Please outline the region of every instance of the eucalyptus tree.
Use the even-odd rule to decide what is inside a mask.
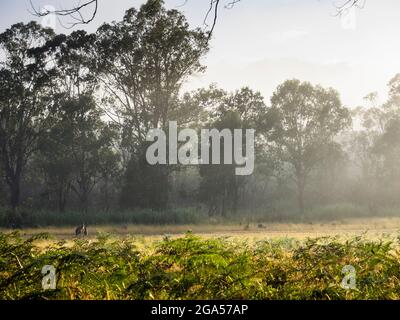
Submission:
[[[241,129],[242,133],[243,143],[246,138],[246,129],[255,129],[255,158],[257,159],[267,131],[266,121],[267,109],[261,94],[246,87],[234,92],[227,92],[214,86],[207,89],[200,89],[191,94],[192,104],[199,106],[206,111],[207,118],[200,111],[198,114],[200,118],[198,122],[200,127],[206,127],[215,128],[219,130],[229,129],[232,133],[234,129]],[[219,214],[226,215],[230,213],[235,213],[238,209],[241,196],[241,192],[249,179],[249,177],[237,176],[235,172],[236,164],[225,164],[222,159],[221,164],[200,165],[200,178],[201,176],[199,195],[201,201],[207,205],[210,215]],[[234,141],[226,141],[224,136],[220,142],[220,147],[222,151],[225,145]],[[221,156],[225,153],[221,151]],[[210,149],[213,147],[211,142]]]
[[[20,203],[20,192],[22,175],[28,162],[37,148],[37,140],[47,127],[50,110],[54,103],[51,97],[54,87],[54,66],[49,63],[50,57],[48,52],[38,49],[55,36],[52,30],[43,28],[33,21],[27,24],[19,23],[12,26],[0,35],[0,144],[0,150],[1,164],[5,173],[6,182],[9,188],[10,199],[9,203],[13,210],[12,223],[16,218],[16,209]]]
[[[105,94],[102,103],[106,106],[104,110],[111,120],[119,126],[121,137],[120,147],[124,152],[125,165],[129,168],[127,172],[125,194],[129,206],[135,206],[133,194],[137,193],[139,199],[153,198],[163,199],[156,207],[165,207],[169,168],[149,167],[144,160],[147,132],[152,128],[166,128],[169,120],[181,120],[172,118],[180,114],[179,109],[182,104],[178,103],[181,86],[189,76],[204,69],[199,60],[208,51],[207,35],[199,29],[191,29],[183,14],[176,10],[166,10],[161,0],[149,0],[138,10],[128,9],[122,21],[111,24],[105,24],[98,29],[96,44],[96,59],[101,88]],[[145,175],[150,176],[152,169],[155,175],[154,179],[147,179]],[[136,189],[135,184],[142,187]],[[159,190],[154,193],[150,190]]]
[[[82,210],[87,211],[90,196],[94,188],[106,173],[104,171],[106,167],[101,167],[101,154],[116,153],[112,148],[112,141],[114,137],[112,128],[102,120],[103,113],[97,104],[96,95],[98,84],[96,72],[92,62],[95,38],[95,34],[88,34],[83,30],[73,32],[69,36],[59,35],[45,46],[43,50],[48,50],[54,53],[57,71],[57,92],[53,97],[56,103],[52,117],[52,126],[48,134],[43,137],[41,147],[42,163],[49,185],[58,196],[59,210],[64,210],[67,196],[71,190],[78,198]]]
[[[301,82],[295,79],[286,81],[277,88],[271,99],[271,105],[268,115],[271,129],[268,133],[268,139],[278,152],[280,161],[290,164],[293,170],[293,175],[297,190],[298,205],[300,212],[304,214],[304,193],[308,177],[312,171],[323,159],[327,145],[332,144],[336,135],[351,123],[350,111],[342,105],[338,92],[332,89],[325,89],[320,86],[314,86],[307,82]]]
[[[390,205],[399,206],[398,196],[400,189],[399,179],[400,177],[400,172],[398,164],[400,156],[400,74],[396,74],[389,82],[388,87],[388,100],[381,106],[378,121],[381,129],[375,136],[370,152],[370,157],[378,157],[378,163],[379,165],[375,179],[379,190],[381,191],[379,200],[386,205]]]

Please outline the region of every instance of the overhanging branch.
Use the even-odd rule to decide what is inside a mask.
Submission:
[[[339,16],[346,13],[350,9],[354,7],[362,9],[365,5],[366,0],[342,0],[341,3],[338,4],[334,3],[335,9],[336,7],[337,15]]]
[[[67,16],[76,21],[71,23],[69,29],[80,24],[88,24],[93,21],[97,13],[98,7],[98,0],[88,0],[81,4],[79,4],[68,9],[51,10],[44,8],[40,8],[36,9],[32,1],[30,0],[31,7],[33,11],[32,14],[38,17],[42,17],[47,16],[51,14],[58,16],[65,17]],[[86,8],[91,8],[92,11],[88,18],[85,18],[81,11]]]

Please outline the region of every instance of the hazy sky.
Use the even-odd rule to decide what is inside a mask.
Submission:
[[[332,0],[242,0],[232,9],[221,9],[220,16],[211,45],[211,49],[204,62],[208,67],[206,73],[192,78],[185,88],[190,89],[206,86],[214,82],[223,88],[233,90],[245,86],[261,91],[267,101],[278,84],[289,78],[298,78],[338,89],[345,105],[352,107],[362,103],[362,98],[369,92],[378,91],[381,99],[385,98],[387,82],[400,70],[400,0],[366,0],[365,7],[361,10],[357,9],[345,19],[334,16],[335,11]],[[104,20],[108,22],[121,19],[125,10],[130,7],[138,7],[144,0],[100,0],[99,14],[90,26],[78,26],[93,32]],[[35,19],[28,11],[30,7],[29,0],[0,1],[0,33],[13,23]],[[183,6],[184,0],[165,0],[167,7],[180,9],[186,14],[192,26],[203,26],[203,20],[208,8],[209,0],[190,0]],[[78,2],[62,0],[31,0],[36,5],[67,6]],[[58,25],[55,31],[69,33],[62,26]]]

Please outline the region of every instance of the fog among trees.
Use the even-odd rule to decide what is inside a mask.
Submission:
[[[93,35],[78,29],[66,36],[42,27],[36,22],[14,24],[0,35],[0,220],[1,226],[24,227],[54,224],[101,223],[193,223],[211,221],[309,221],[364,216],[399,216],[400,194],[400,74],[395,69],[387,84],[388,100],[380,104],[374,92],[367,94],[363,106],[344,106],[337,89],[323,87],[303,79],[288,79],[277,87],[269,101],[252,88],[244,87],[231,92],[215,85],[189,92],[182,89],[189,77],[204,71],[206,66],[201,63],[209,50],[209,31],[190,27],[184,15],[177,10],[167,10],[161,0],[150,0],[138,9],[128,9],[120,21],[100,26]],[[167,130],[169,121],[177,121],[179,128],[253,129],[256,133],[254,174],[247,176],[235,176],[235,166],[229,164],[193,166],[148,164],[144,155],[149,145],[145,134],[154,127]]]

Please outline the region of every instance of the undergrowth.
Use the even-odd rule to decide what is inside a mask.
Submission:
[[[330,237],[300,241],[288,239],[267,240],[253,243],[225,238],[203,239],[188,233],[185,237],[174,239],[169,238],[144,246],[134,238],[118,238],[107,235],[99,235],[96,240],[76,239],[72,244],[54,240],[44,248],[36,244],[50,236],[43,234],[27,239],[22,239],[18,232],[0,235],[0,299],[7,299],[400,299],[400,261],[398,242],[387,239],[373,241],[358,237],[345,241]],[[44,265],[53,265],[56,271],[56,290],[42,290],[42,270]],[[352,289],[342,288],[343,268],[346,264],[354,266],[356,273],[356,287]]]

